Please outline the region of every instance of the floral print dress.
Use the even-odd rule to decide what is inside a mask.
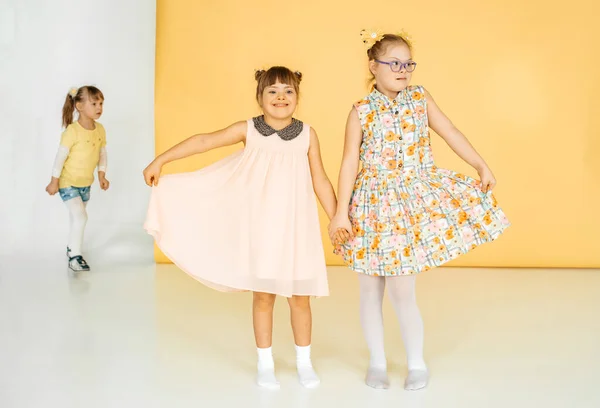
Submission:
[[[395,276],[419,273],[448,262],[484,243],[494,241],[510,224],[492,193],[482,193],[479,181],[453,171],[437,168],[434,164],[429,134],[426,97],[423,87],[412,86],[401,91],[393,101],[375,89],[364,99],[355,104],[362,125],[363,139],[360,151],[361,170],[356,180],[350,204],[349,213],[355,238],[334,249],[336,254],[341,255],[347,265],[354,271],[375,276]]]

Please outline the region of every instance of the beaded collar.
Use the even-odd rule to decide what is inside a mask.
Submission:
[[[257,131],[262,135],[266,137],[270,136],[275,133],[283,140],[288,141],[292,140],[299,136],[303,129],[303,122],[292,117],[292,123],[283,129],[278,131],[274,129],[264,121],[264,115],[253,118],[254,125]]]

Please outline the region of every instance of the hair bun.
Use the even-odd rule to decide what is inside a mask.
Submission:
[[[255,70],[255,80],[257,80],[257,82],[260,78],[266,71],[261,69],[262,70]]]
[[[303,76],[301,72],[299,71],[295,71],[294,74],[298,79],[299,83],[301,81]]]

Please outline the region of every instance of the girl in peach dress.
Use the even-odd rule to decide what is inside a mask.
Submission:
[[[256,97],[264,115],[235,123],[224,129],[212,133],[194,135],[160,155],[144,170],[145,183],[153,187],[145,227],[163,253],[185,272],[209,287],[223,291],[252,291],[254,331],[258,352],[258,385],[273,389],[280,388],[275,376],[271,349],[273,310],[276,295],[287,296],[291,314],[291,323],[296,344],[298,373],[301,384],[306,387],[315,387],[321,382],[311,366],[310,352],[312,319],[309,296],[327,296],[329,292],[315,192],[330,220],[337,206],[334,190],[323,168],[317,134],[310,126],[294,118],[302,74],[283,67],[272,67],[268,71],[256,71],[257,88]],[[246,145],[243,149],[212,165],[194,172],[160,176],[162,166],[168,162],[240,142]]]

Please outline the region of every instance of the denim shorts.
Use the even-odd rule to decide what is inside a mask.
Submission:
[[[87,202],[90,198],[90,191],[91,187],[89,186],[87,187],[68,187],[59,189],[59,194],[61,198],[64,202],[77,197],[81,198],[83,202]]]

